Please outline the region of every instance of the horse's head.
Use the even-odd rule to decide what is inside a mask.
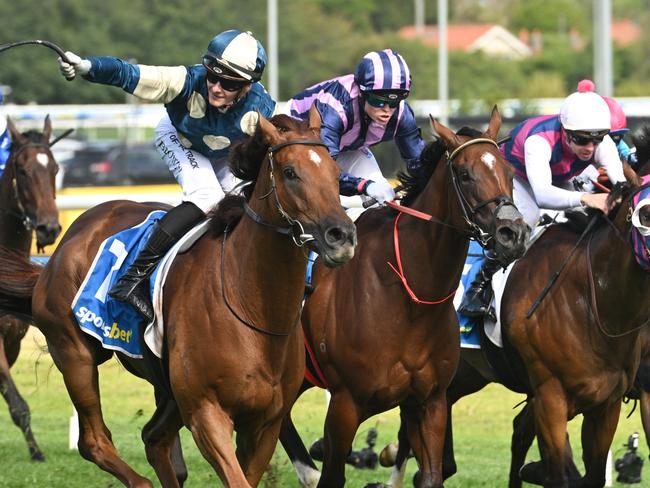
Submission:
[[[486,133],[463,133],[462,129],[458,135],[434,119],[433,128],[440,136],[446,148],[447,167],[458,199],[461,217],[470,228],[473,235],[484,247],[493,251],[497,260],[504,266],[524,254],[529,229],[512,200],[514,170],[505,160],[499,150],[496,140],[501,123],[501,118],[495,105]]]
[[[269,121],[260,115],[257,129],[252,141],[248,144],[249,150],[255,146],[263,148],[265,155],[250,201],[263,206],[263,217],[277,227],[288,226],[295,243],[299,245],[307,244],[320,254],[325,264],[332,267],[342,265],[353,257],[356,244],[356,228],[341,206],[339,198],[339,168],[320,139],[321,118],[316,108],[311,107],[309,123],[283,115],[276,115]],[[236,175],[242,177],[241,169],[232,168]]]
[[[32,130],[25,133],[20,133],[11,120],[7,117],[7,124],[12,140],[12,147],[3,177],[4,183],[3,188],[10,193],[11,197],[5,195],[6,201],[12,202],[9,211],[17,217],[28,231],[35,230],[38,250],[53,243],[61,231],[55,197],[55,177],[58,170],[58,166],[50,150],[49,141],[51,133],[51,123],[48,115],[45,120],[43,133]]]

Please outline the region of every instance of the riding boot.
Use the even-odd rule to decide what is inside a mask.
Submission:
[[[489,313],[490,304],[492,297],[492,293],[491,280],[493,275],[501,266],[497,260],[487,258],[484,262],[467,290],[459,307],[458,312],[468,317],[483,317]]]
[[[126,271],[112,287],[108,294],[112,298],[129,303],[149,322],[154,318],[153,307],[150,300],[149,293],[146,280],[153,271],[160,260],[167,252],[182,236],[199,222],[206,215],[196,205],[190,202],[184,202],[178,206],[171,209],[159,221],[155,223],[146,243],[140,251],[136,258]]]

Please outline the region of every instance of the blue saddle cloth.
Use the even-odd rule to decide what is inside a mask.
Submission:
[[[471,241],[461,277],[461,282],[457,293],[458,303],[454,302],[457,309],[460,301],[474,279],[485,259],[481,246],[475,241]],[[460,328],[461,347],[470,348],[480,348],[480,339],[478,330],[478,326],[481,320],[480,318],[468,317],[456,311]]]
[[[102,243],[94,260],[72,304],[73,314],[82,330],[99,340],[104,348],[119,351],[132,357],[142,358],[142,349],[140,329],[143,325],[144,320],[131,305],[115,300],[108,296],[108,292],[113,284],[135,259],[141,249],[145,244],[155,222],[167,212],[159,210],[150,213],[142,223],[109,237]],[[150,281],[150,291],[152,286]]]

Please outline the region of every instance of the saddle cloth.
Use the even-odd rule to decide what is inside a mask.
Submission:
[[[100,341],[104,348],[118,351],[135,358],[142,358],[141,329],[144,325],[144,319],[128,304],[115,300],[108,296],[108,291],[135,259],[140,250],[145,244],[154,223],[165,215],[166,211],[158,210],[150,213],[143,222],[109,237],[103,241],[71,305],[74,316],[82,330]],[[160,356],[162,336],[162,287],[174,256],[187,249],[206,231],[207,221],[198,225],[179,241],[160,262],[149,280],[149,288],[152,295],[156,318],[146,329],[153,329],[157,322],[161,331],[149,332],[150,340],[145,330],[145,341],[156,355]]]

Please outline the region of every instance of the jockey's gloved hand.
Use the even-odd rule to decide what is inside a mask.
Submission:
[[[374,181],[366,186],[365,192],[368,196],[374,199],[379,203],[382,204],[387,201],[392,201],[395,197],[395,193],[393,187],[389,183],[380,181],[375,183]]]
[[[68,50],[65,54],[69,61],[69,63],[62,60],[62,58],[58,58],[60,73],[69,81],[73,80],[78,75],[85,75],[91,70],[91,63],[88,59],[83,59],[77,55],[69,51]]]

